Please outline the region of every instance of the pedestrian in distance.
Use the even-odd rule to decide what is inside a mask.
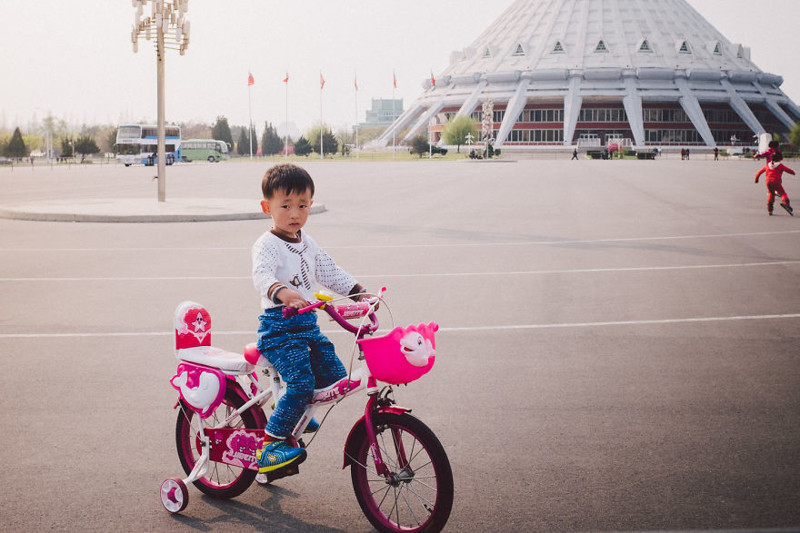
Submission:
[[[775,197],[777,194],[781,199],[781,205],[789,214],[793,216],[793,210],[790,205],[790,200],[782,185],[782,174],[785,172],[795,176],[795,171],[782,164],[783,154],[778,150],[771,155],[771,161],[766,164],[763,168],[759,170],[755,177],[755,183],[758,183],[761,175],[766,174],[765,182],[768,191],[767,206],[768,214],[772,216]]]
[[[574,149],[573,152],[571,160],[577,160],[578,158],[578,153],[577,149]]]

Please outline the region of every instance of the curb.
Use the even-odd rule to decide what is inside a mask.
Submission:
[[[0,206],[0,218],[29,221],[58,222],[123,223],[165,223],[256,220],[267,218],[262,211],[257,209],[258,203],[253,200],[191,198],[174,200],[162,203],[152,200],[139,199],[125,200],[81,200],[76,202],[60,201],[41,202],[11,206]],[[314,204],[311,209],[311,215],[327,211],[323,204]]]

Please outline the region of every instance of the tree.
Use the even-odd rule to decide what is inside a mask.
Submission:
[[[61,139],[61,156],[67,158],[73,157],[73,147],[74,143],[72,137],[64,135]]]
[[[227,118],[223,116],[218,116],[215,123],[212,128],[211,134],[213,139],[226,142],[230,147],[234,147],[233,139]]]
[[[91,136],[87,135],[79,135],[75,142],[75,151],[83,156],[90,154],[94,154],[100,152],[100,149],[97,145],[95,141]]]
[[[790,141],[794,146],[794,150],[796,151],[800,150],[800,122],[797,122],[792,128],[789,134]]]
[[[309,141],[315,153],[322,153],[323,148],[325,153],[334,154],[338,151],[339,141],[328,128],[323,125],[323,126],[313,129],[309,134]],[[322,144],[320,141],[320,135],[322,138]]]
[[[429,141],[427,135],[423,133],[421,133],[414,138],[411,142],[411,154],[418,154],[421,159],[423,154],[428,153],[429,149]]]
[[[19,128],[18,126],[14,131],[11,138],[5,148],[5,155],[12,158],[20,158],[28,156],[28,151]]]
[[[294,145],[294,151],[295,155],[302,156],[306,156],[311,153],[312,147],[308,140],[303,136],[301,135]]]
[[[271,123],[265,123],[265,129],[263,134],[261,143],[263,155],[272,155],[280,153],[283,148],[283,140],[278,135],[277,130],[273,127]]]
[[[465,115],[461,115],[456,117],[452,120],[446,123],[442,131],[443,138],[446,144],[451,145],[457,145],[457,152],[460,153],[460,146],[467,143],[468,138],[477,139],[478,126],[476,121]]]
[[[237,145],[237,150],[240,155],[245,155],[256,154],[258,146],[254,128],[251,127],[248,132],[248,128],[241,128],[241,131]],[[251,151],[250,142],[252,142],[252,153]]]

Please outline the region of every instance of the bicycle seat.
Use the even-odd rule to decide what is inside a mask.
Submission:
[[[174,318],[175,336],[176,334],[175,357],[180,360],[212,367],[225,371],[239,373],[248,373],[253,371],[254,367],[245,359],[243,355],[211,346],[211,319],[208,310],[200,304],[190,301],[184,301],[179,304],[175,311]]]

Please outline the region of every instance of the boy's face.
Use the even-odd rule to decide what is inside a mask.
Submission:
[[[274,230],[278,234],[289,239],[295,239],[299,230],[303,228],[307,221],[313,201],[310,190],[300,191],[294,191],[290,194],[279,188],[270,199],[261,200],[262,211],[267,215],[272,217]]]

